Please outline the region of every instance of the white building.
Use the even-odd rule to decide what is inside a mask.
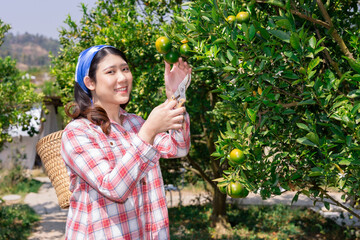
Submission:
[[[21,127],[13,127],[9,129],[9,133],[14,140],[10,143],[6,142],[3,149],[0,154],[1,167],[8,169],[12,167],[16,158],[23,164],[25,168],[32,169],[34,166],[36,158],[37,158],[36,147],[37,142],[43,137],[51,133],[62,129],[62,121],[60,115],[58,114],[57,107],[61,106],[60,98],[51,98],[46,98],[45,102],[46,106],[49,111],[48,115],[44,113],[41,108],[35,108],[29,111],[32,116],[31,124],[39,133],[34,135],[33,137],[30,137],[26,131],[22,131]],[[45,122],[41,122],[40,120],[43,116],[46,120]]]

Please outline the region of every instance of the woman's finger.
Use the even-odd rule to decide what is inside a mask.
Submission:
[[[165,75],[168,75],[170,73],[170,69],[171,67],[169,63],[165,61],[164,60],[165,64]]]
[[[177,105],[177,100],[175,99],[170,99],[166,105],[165,103],[165,107],[168,109],[172,109],[176,107],[175,106]]]
[[[172,119],[174,123],[180,123],[178,124],[183,123],[184,119],[184,116],[183,115],[179,115],[177,116]]]
[[[173,124],[173,126],[169,129],[175,130],[179,130],[183,128],[183,124],[181,123],[176,123],[178,124]]]

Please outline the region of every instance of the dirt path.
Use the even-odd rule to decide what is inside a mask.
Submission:
[[[59,207],[55,191],[50,182],[49,178],[45,177],[37,177],[36,179],[44,183],[40,189],[38,193],[30,193],[25,197],[24,202],[34,209],[41,217],[39,225],[34,229],[34,233],[31,235],[29,239],[34,240],[57,240],[64,239],[65,225],[67,214],[67,210],[64,210]]]

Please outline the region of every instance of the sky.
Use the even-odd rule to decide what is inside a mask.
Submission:
[[[82,10],[79,3],[85,3],[88,7],[90,9],[94,7],[97,0],[0,0],[0,19],[7,24],[11,24],[11,29],[9,32],[22,34],[26,32],[33,34],[38,34],[55,39],[58,39],[60,27],[66,27],[64,21],[69,14],[77,23],[81,19],[82,15]]]

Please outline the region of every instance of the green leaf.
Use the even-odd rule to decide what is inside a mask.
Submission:
[[[227,50],[227,54],[226,52],[227,57],[231,63],[231,61],[232,61],[235,55],[235,53],[233,51],[229,50]]]
[[[291,178],[291,180],[295,180],[300,178],[304,175],[297,173],[295,173]]]
[[[196,28],[194,24],[186,24],[186,27],[191,30],[194,31],[196,31]]]
[[[287,19],[282,19],[277,21],[276,20],[276,25],[281,27],[289,31],[292,29],[292,26],[289,20]]]
[[[267,2],[272,5],[280,7],[285,7],[282,1],[278,0],[268,0]]]
[[[312,71],[320,62],[320,58],[318,57],[312,60],[311,61],[308,66],[307,72],[310,73],[310,71]]]
[[[250,41],[248,40],[250,40],[249,33],[249,29],[247,24],[246,23],[242,23],[242,25],[241,26],[243,31],[245,35],[246,40]]]
[[[346,182],[346,180],[342,179],[340,179],[339,182],[339,188],[342,189],[343,189],[344,186]]]
[[[327,48],[323,47],[320,47],[315,50],[315,55],[317,55],[317,54]]]
[[[217,39],[212,43],[215,44],[221,44],[226,42],[224,39],[220,38],[218,39]]]
[[[349,58],[345,56],[344,55],[345,60],[346,58],[351,68],[358,73],[360,73],[360,63],[359,61],[355,61],[354,59]]]
[[[347,96],[350,98],[356,98],[360,96],[360,90],[352,90],[354,91],[350,91]]]
[[[299,105],[311,105],[316,103],[315,100],[311,99],[307,99],[307,100],[302,101],[297,104]]]
[[[208,66],[200,66],[198,67],[193,69],[194,72],[198,71],[209,70],[213,68],[214,67]]]
[[[235,44],[233,40],[231,40],[228,42],[228,46],[232,48],[234,50],[236,50],[237,49]]]
[[[218,182],[222,182],[225,181],[225,178],[221,177],[222,178],[213,179],[212,181]]]
[[[231,66],[227,66],[222,69],[225,71],[236,71],[237,69]]]
[[[353,108],[351,111],[351,114],[353,114],[357,113],[360,108],[360,103],[357,103]]]
[[[342,160],[337,164],[342,165],[349,166],[351,163],[352,162],[346,159],[344,159]]]
[[[308,139],[315,144],[318,145],[320,144],[319,140],[319,136],[315,133],[313,132],[309,132],[306,136],[307,140]]]
[[[200,17],[206,21],[211,22],[211,19],[208,17],[203,15]]]
[[[226,127],[228,132],[233,132],[233,130],[232,129],[229,121],[226,122]]]
[[[298,191],[294,196],[291,202],[292,205],[293,203],[298,201],[298,198],[300,193]]]
[[[271,39],[270,38],[270,35],[267,30],[261,27],[256,30],[260,31],[260,35],[267,40]]]
[[[254,38],[256,31],[255,27],[253,26],[255,25],[251,25],[249,29],[249,39],[250,41]]]
[[[330,210],[330,203],[326,201],[324,201],[324,205],[327,210]]]
[[[247,110],[246,108],[247,115],[249,119],[250,119],[253,124],[255,123],[256,119],[256,111],[255,111],[252,109],[248,108]]]
[[[287,33],[281,30],[269,30],[270,34],[274,35],[276,37],[285,42],[290,43],[290,35]]]
[[[311,172],[307,175],[310,177],[315,177],[320,176],[323,174],[320,172]]]
[[[211,156],[216,157],[221,157],[221,154],[217,152],[215,152],[211,154]]]
[[[306,125],[302,123],[296,123],[299,128],[305,130],[309,132],[311,131],[309,127]]]
[[[185,18],[179,16],[175,16],[175,20],[179,22],[186,23],[187,21],[186,22]]]
[[[312,36],[309,41],[309,46],[313,49],[315,49],[316,45],[316,38],[313,36]]]
[[[227,181],[223,181],[225,182],[218,183],[217,186],[219,187],[223,187],[228,185],[230,183]]]
[[[350,147],[352,142],[352,136],[348,136],[350,135],[346,136],[346,137],[345,141],[347,146]]]
[[[332,124],[332,127],[330,127],[330,130],[336,135],[340,137],[340,138],[345,140],[345,138],[344,134],[342,130],[339,126]]]
[[[297,50],[300,48],[300,39],[297,33],[295,32],[293,32],[290,37],[290,43],[293,48]]]
[[[317,145],[312,142],[307,138],[305,137],[301,137],[303,138],[298,138],[296,141],[301,144],[310,146],[315,147],[317,147]]]

